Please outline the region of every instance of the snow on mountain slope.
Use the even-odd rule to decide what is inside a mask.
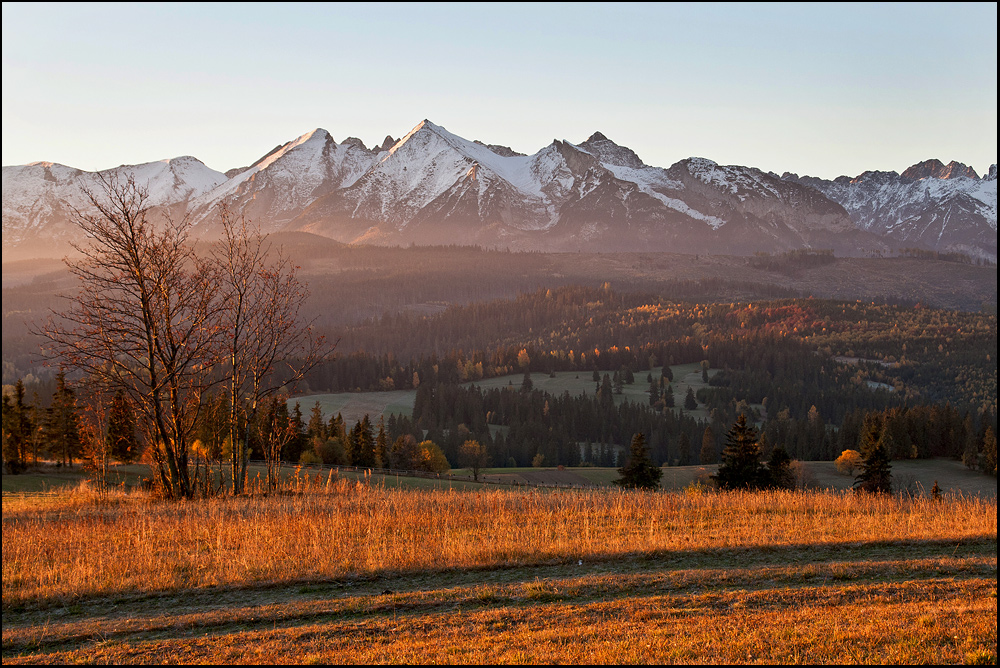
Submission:
[[[328,192],[350,185],[368,170],[376,156],[359,141],[352,138],[338,145],[328,131],[317,128],[271,151],[246,170],[236,175],[192,202],[191,210],[196,224],[210,227],[217,215],[219,204],[226,203],[236,212],[244,214],[253,220],[261,223],[265,230],[279,229],[319,197]]]
[[[138,184],[148,190],[148,206],[161,207],[182,204],[211,190],[226,180],[225,175],[209,168],[195,158],[188,156],[137,165],[126,165],[96,173],[88,172],[50,162],[38,162],[22,166],[3,166],[3,247],[13,247],[40,236],[59,239],[75,237],[75,227],[72,222],[73,209],[85,210],[88,206],[84,188],[100,195],[101,187],[98,175],[132,175]]]
[[[380,226],[386,234],[396,234],[410,227],[409,234],[418,228],[428,235],[431,228],[440,228],[432,233],[447,240],[455,225],[464,225],[472,236],[491,226],[534,229],[547,223],[549,215],[541,183],[531,168],[532,156],[519,155],[511,151],[497,152],[486,145],[466,140],[426,120],[416,126],[385,153],[380,153],[371,168],[351,186],[321,198],[292,225],[297,228],[316,231],[320,229],[340,240],[353,241],[358,233],[370,236],[370,226]]]
[[[869,172],[855,179],[822,180],[785,174],[785,178],[750,167],[720,165],[705,158],[687,158],[667,168],[646,165],[634,151],[597,132],[579,144],[557,140],[528,156],[504,146],[464,139],[425,119],[398,141],[390,136],[371,150],[355,137],[337,143],[328,132],[319,128],[271,150],[251,166],[221,174],[188,157],[125,168],[149,185],[151,204],[170,208],[173,215],[189,214],[203,235],[215,236],[221,203],[261,224],[265,231],[283,229],[311,231],[348,243],[470,243],[553,250],[599,249],[742,253],[807,248],[830,248],[853,255],[888,248],[882,239],[996,255],[996,169],[980,180],[969,166],[932,160],[913,166],[903,174]],[[4,169],[4,248],[74,234],[68,223],[70,209],[86,205],[79,188],[95,175],[49,162]]]
[[[789,174],[782,176],[783,180],[808,185],[845,207],[858,227],[891,240],[896,247],[915,246],[944,251],[957,251],[996,260],[997,232],[997,192],[995,176],[979,179],[971,168],[956,162],[945,165],[937,160],[929,160],[910,167],[902,173],[878,171],[866,172],[854,178],[840,177],[832,181]]]
[[[725,225],[733,223],[732,244],[722,239],[721,249],[738,250],[765,248],[776,242],[782,249],[809,246],[820,232],[835,233],[855,228],[842,208],[803,186],[790,184],[751,168],[720,166],[706,159],[689,159],[668,170],[645,165],[632,149],[618,145],[599,132],[578,145],[557,140],[530,156],[464,139],[425,119],[376,160],[369,171],[351,186],[320,197],[288,226],[325,235],[347,242],[479,243],[569,249],[580,245],[672,249],[689,239],[693,247],[711,242]]]

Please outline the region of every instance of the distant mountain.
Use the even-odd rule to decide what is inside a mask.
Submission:
[[[226,181],[226,176],[209,168],[196,158],[185,156],[172,159],[137,165],[126,165],[96,173],[88,172],[55,163],[37,162],[22,166],[3,166],[2,171],[3,196],[2,213],[3,248],[30,247],[44,249],[79,238],[79,231],[72,221],[74,209],[87,210],[89,203],[84,194],[84,189],[100,193],[98,174],[131,174],[149,190],[149,204],[159,207],[182,206]]]
[[[893,248],[918,247],[941,251],[958,252],[997,261],[997,199],[996,164],[991,166],[988,174],[981,179],[972,168],[957,162],[945,165],[938,160],[928,160],[910,167],[902,173],[873,171],[866,172],[854,178],[840,177],[832,181],[789,174],[782,175],[784,181],[810,186],[844,207],[857,227],[884,238]]]
[[[236,214],[241,212],[270,230],[280,229],[318,198],[328,193],[350,185],[369,169],[377,153],[367,149],[359,139],[349,138],[338,145],[326,130],[316,129],[274,149],[244,170],[239,171],[213,189],[191,200],[189,210],[196,222],[214,222],[219,203],[227,203]]]
[[[741,252],[822,246],[852,251],[861,246],[882,248],[880,241],[857,230],[844,209],[814,191],[747,167],[722,167],[708,160],[690,159],[665,169],[645,165],[635,153],[597,132],[579,145],[557,140],[531,156],[459,137],[426,120],[375,161],[370,169],[353,184],[320,197],[287,226],[349,242],[414,243],[471,243],[551,250],[654,250],[698,252]]]
[[[189,157],[116,169],[129,171],[150,188],[151,202],[175,215],[190,215],[203,236],[215,236],[220,204],[261,223],[265,230],[307,231],[350,243],[409,244],[475,244],[537,250],[629,250],[743,254],[804,248],[834,248],[839,254],[856,255],[909,245],[967,252],[996,259],[996,167],[982,180],[966,165],[927,160],[901,174],[868,172],[855,179],[824,180],[787,174],[782,177],[750,167],[724,166],[703,158],[688,158],[665,169],[646,165],[632,149],[617,144],[598,131],[580,144],[557,140],[529,156],[505,146],[466,140],[425,119],[398,141],[388,135],[382,145],[370,148],[354,137],[339,142],[320,128],[273,149],[249,167],[218,173]],[[80,187],[93,187],[96,175],[49,162],[3,169],[3,252],[50,246],[53,240],[72,238],[71,211],[85,205]]]

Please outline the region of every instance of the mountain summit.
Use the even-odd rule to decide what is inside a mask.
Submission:
[[[272,149],[248,167],[219,174],[191,157],[116,168],[133,174],[150,189],[151,203],[176,215],[190,215],[203,236],[217,234],[218,211],[221,204],[260,223],[265,230],[304,230],[349,243],[475,244],[537,250],[620,250],[739,254],[807,248],[832,248],[842,254],[860,254],[908,245],[996,258],[996,167],[983,180],[967,165],[928,160],[902,172],[871,172],[830,181],[787,174],[781,177],[750,167],[720,165],[705,158],[688,158],[666,168],[646,165],[635,152],[597,131],[578,144],[558,139],[529,156],[500,145],[467,140],[426,119],[397,141],[390,135],[372,149],[353,136],[340,142],[320,127]],[[80,188],[94,186],[97,175],[48,162],[3,168],[3,251],[50,248],[53,241],[74,239],[69,213],[86,204]]]

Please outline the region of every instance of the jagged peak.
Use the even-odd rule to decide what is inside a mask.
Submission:
[[[390,135],[386,135],[381,145],[380,150],[384,150],[383,151],[391,149],[398,141]]]
[[[353,146],[364,150],[368,150],[367,146],[364,143],[361,139],[354,137],[348,137],[341,142],[342,145]]]
[[[603,133],[596,131],[588,139],[578,146],[597,157],[602,163],[635,169],[640,169],[646,166],[635,152],[628,147],[622,146],[609,139]]]
[[[970,178],[979,179],[979,176],[972,167],[956,161],[950,161],[945,167],[947,174],[941,177],[944,178],[951,178],[963,176]]]
[[[930,159],[911,166],[902,173],[903,177],[915,180],[930,178],[947,179],[963,177],[979,179],[978,175],[973,168],[956,161],[951,161],[946,165],[937,159]]]
[[[298,147],[317,142],[330,142],[336,144],[329,132],[321,128],[316,128],[291,141],[281,145],[277,146],[252,164],[250,168],[259,168],[258,171],[264,169],[274,162]]]
[[[900,177],[900,174],[891,170],[868,170],[851,179],[847,179],[849,183],[857,183],[876,180],[885,182],[886,181],[892,181]],[[843,178],[847,177],[839,177]]]
[[[328,131],[322,128],[315,128],[296,139],[291,143],[298,145],[306,142],[312,139],[318,139],[325,140],[328,138],[332,139],[332,137]]]

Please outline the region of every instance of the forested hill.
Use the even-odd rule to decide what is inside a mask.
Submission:
[[[524,371],[614,371],[627,367],[635,373],[659,365],[707,361],[712,368],[733,370],[765,368],[761,383],[792,358],[822,360],[849,369],[854,383],[885,383],[902,399],[951,403],[977,411],[996,412],[996,315],[934,309],[815,299],[793,299],[739,303],[701,303],[668,301],[654,294],[619,293],[607,288],[567,287],[524,294],[514,299],[451,307],[436,316],[389,315],[367,324],[344,330],[337,360],[317,370],[308,378],[311,391],[412,388],[423,382],[460,382]],[[812,388],[802,384],[799,396],[823,392],[822,382]],[[792,378],[798,372],[792,367],[784,372]]]

